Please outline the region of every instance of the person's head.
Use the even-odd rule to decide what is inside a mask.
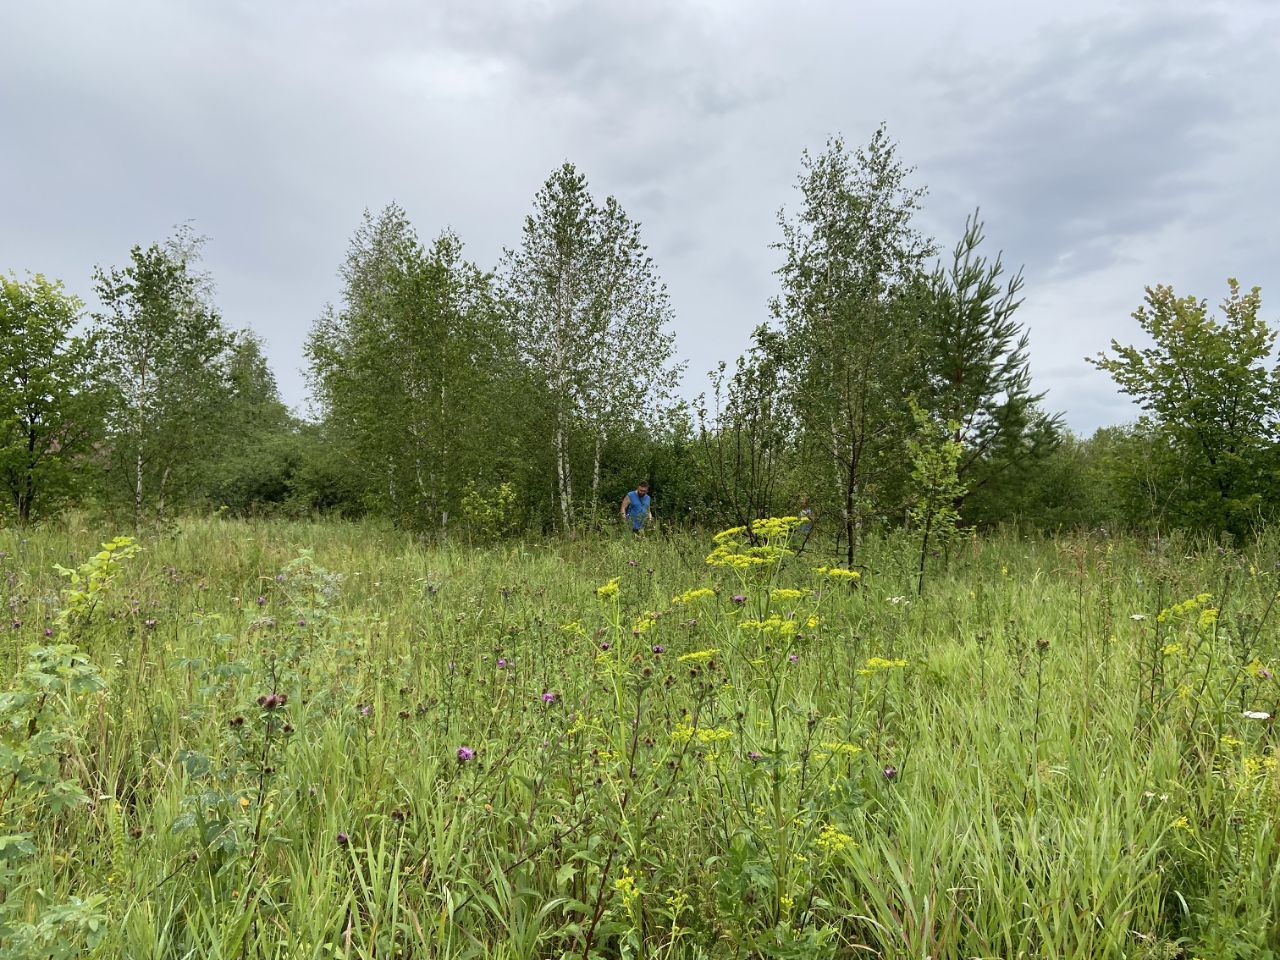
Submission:
[[[638,494],[643,495],[647,494],[649,490],[649,486],[647,482],[642,480],[637,486],[636,489]]]

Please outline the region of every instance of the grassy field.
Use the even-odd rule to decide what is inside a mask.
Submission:
[[[71,526],[0,534],[0,578],[9,602],[0,645],[9,691],[0,701],[0,957],[249,958],[538,957],[1263,958],[1280,952],[1276,752],[1277,664],[1277,549],[1265,542],[1242,552],[1122,539],[965,539],[917,598],[909,542],[875,541],[852,580],[810,546],[799,556],[743,546],[738,536],[513,545],[487,548],[425,547],[382,527],[193,521],[86,566],[76,590],[54,566],[79,567],[112,532]]]

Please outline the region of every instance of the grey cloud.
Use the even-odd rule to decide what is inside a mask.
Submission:
[[[145,0],[13,5],[0,44],[0,270],[43,269],[85,295],[93,263],[120,263],[132,243],[151,241],[189,217],[211,238],[206,252],[225,317],[262,333],[289,402],[303,405],[302,343],[322,304],[338,295],[336,271],[361,209],[399,200],[425,237],[450,224],[485,267],[516,241],[535,189],[567,157],[636,216],[673,296],[680,350],[689,360],[688,393],[698,393],[701,373],[744,348],[775,287],[776,210],[793,201],[799,154],[837,131],[858,145],[882,118],[930,187],[923,222],[947,247],[974,206],[982,205],[992,248],[1028,267],[1027,306],[1037,381],[1079,429],[1132,416],[1105,377],[1076,360],[1134,332],[1128,318],[1147,282],[1167,281],[1215,300],[1228,272],[1269,289],[1276,276],[1274,225],[1280,218],[1273,171],[1280,130],[1268,92],[1280,86],[1275,8],[1264,1],[1132,3],[1080,0],[1069,9],[1008,0],[985,0],[960,8],[934,0],[905,0],[894,6],[832,2],[786,5],[746,0],[605,4],[576,0],[411,3],[406,0],[190,4]]]

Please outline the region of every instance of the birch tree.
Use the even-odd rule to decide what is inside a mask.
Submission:
[[[212,304],[212,283],[198,268],[202,240],[184,228],[163,244],[133,247],[127,267],[95,270],[95,287],[104,311],[97,315],[95,327],[113,396],[107,415],[107,442],[113,482],[108,491],[127,492],[137,526],[148,516],[163,517],[172,504],[199,486],[201,467],[216,450],[220,420],[231,394],[225,365],[232,338]]]
[[[912,389],[913,357],[918,345],[918,325],[906,307],[907,296],[934,248],[912,223],[924,191],[906,186],[910,171],[897,160],[895,145],[881,126],[866,147],[851,153],[840,137],[831,138],[820,155],[804,154],[798,185],[802,200],[794,216],[779,214],[784,262],[779,271],[783,292],[771,305],[783,336],[778,338],[804,443],[829,473],[829,487],[840,513],[848,562],[853,562],[865,519],[875,506],[877,485],[889,470],[900,469],[900,452],[912,425],[905,399]]]
[[[592,197],[585,176],[568,162],[554,172],[535,196],[533,212],[526,217],[521,246],[506,253],[502,272],[511,325],[522,354],[549,391],[551,415],[548,443],[554,462],[558,521],[567,532],[581,522],[581,499],[589,505],[589,519],[594,520],[600,496],[601,454],[610,435],[659,416],[679,377],[680,367],[672,363],[674,338],[667,328],[672,314],[666,290],[641,239],[639,226],[612,196],[599,205]]]
[[[341,438],[342,447],[367,479],[365,503],[413,528],[443,530],[469,484],[497,473],[522,430],[513,428],[522,418],[518,371],[497,315],[489,276],[463,258],[461,240],[446,230],[427,248],[422,245],[403,210],[392,203],[377,218],[367,214],[353,241],[343,272],[345,291],[340,310],[328,310],[314,328],[308,344],[313,386],[329,424]]]

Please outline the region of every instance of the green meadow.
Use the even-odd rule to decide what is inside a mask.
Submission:
[[[8,666],[0,711],[0,957],[227,958],[701,957],[1264,958],[1278,951],[1276,680],[1280,544],[1264,538],[1239,551],[1177,539],[1027,538],[1010,532],[956,541],[917,591],[918,543],[903,536],[868,541],[853,572],[801,541],[789,522],[764,523],[754,544],[745,532],[441,547],[379,525],[194,520],[103,551],[104,534],[75,519],[25,532],[0,531],[0,577],[7,600],[0,652]]]

